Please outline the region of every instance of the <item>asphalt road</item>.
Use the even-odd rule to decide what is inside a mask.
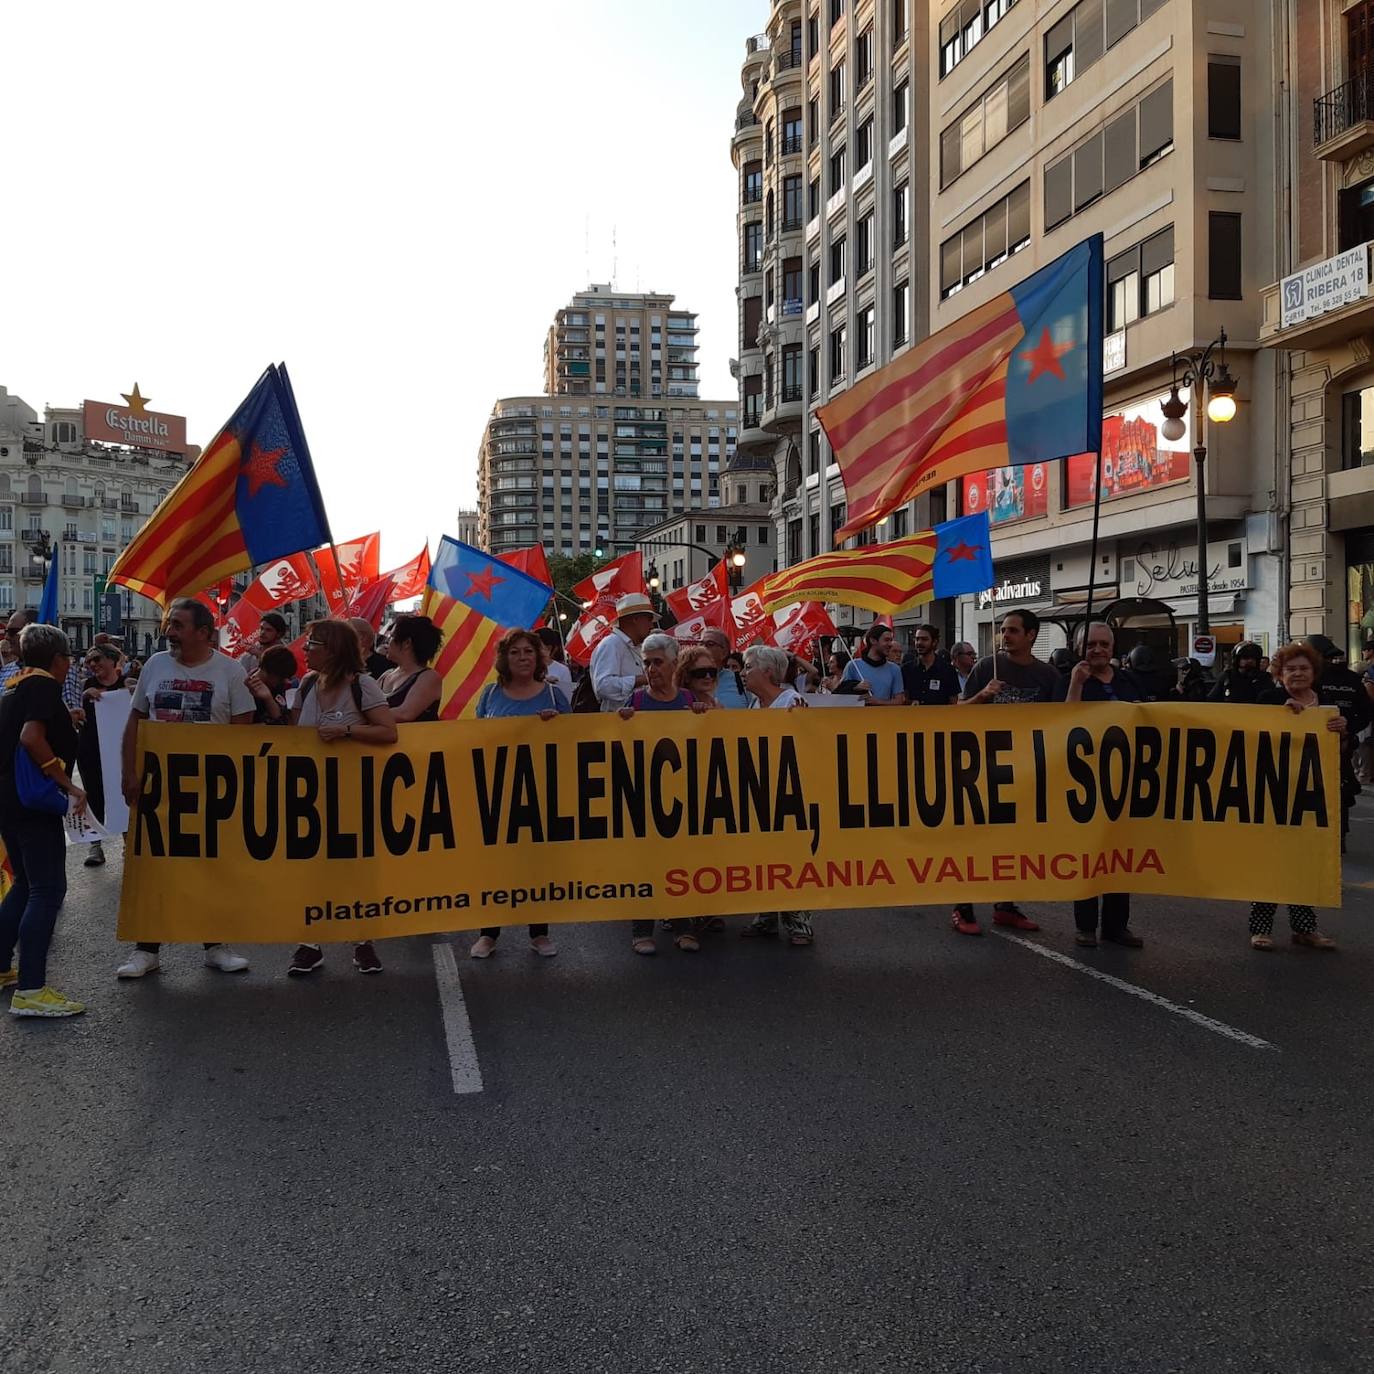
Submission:
[[[9,1371],[618,1371],[1358,1371],[1374,1365],[1374,1196],[1369,1185],[1374,863],[1349,865],[1346,910],[1322,917],[1341,952],[1250,953],[1242,905],[1150,900],[1136,906],[1145,950],[1075,951],[1067,906],[1035,906],[1045,932],[1028,940],[1076,962],[1054,962],[1009,939],[954,937],[942,909],[820,914],[811,951],[739,940],[737,919],[698,956],[634,957],[623,926],[554,927],[562,953],[539,961],[514,929],[486,965],[467,960],[468,936],[452,937],[483,1090],[456,1094],[430,940],[386,944],[384,976],[355,976],[345,947],[331,947],[327,972],[301,984],[284,977],[285,949],[255,948],[252,972],[232,978],[202,968],[198,949],[167,950],[162,973],[131,985],[113,981],[118,860],[93,874],[76,867],[50,980],[92,1006],[79,1021],[0,1024],[8,1226],[0,1272],[0,1370]],[[1374,802],[1357,816],[1355,850],[1374,857]],[[1165,1000],[1152,1002],[1082,970],[1089,966]]]

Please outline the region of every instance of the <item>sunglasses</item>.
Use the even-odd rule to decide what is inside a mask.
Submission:
[[[690,671],[689,676],[692,679],[714,679],[718,678],[718,670],[714,667],[705,667],[696,669]]]

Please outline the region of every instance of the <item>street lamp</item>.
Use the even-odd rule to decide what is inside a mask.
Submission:
[[[1236,393],[1237,384],[1225,360],[1226,331],[1222,329],[1219,336],[1202,351],[1171,356],[1172,382],[1169,397],[1160,405],[1164,418],[1161,433],[1168,441],[1178,441],[1186,432],[1185,418],[1193,398],[1206,390],[1207,400],[1205,408],[1199,407],[1195,453],[1196,474],[1198,602],[1197,633],[1210,634],[1205,466],[1207,457],[1205,418],[1219,424],[1229,423],[1237,413]],[[1180,390],[1189,391],[1189,401],[1181,399]],[[1214,350],[1220,355],[1213,359]]]

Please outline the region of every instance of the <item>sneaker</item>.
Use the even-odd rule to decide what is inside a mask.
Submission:
[[[685,952],[698,952],[701,947],[700,942],[695,935],[684,933],[676,936],[675,943],[678,949]]]
[[[93,867],[105,865],[106,859],[101,842],[92,842],[88,847],[88,853],[84,863],[84,867]]]
[[[288,967],[288,975],[301,976],[311,973],[322,967],[323,961],[323,951],[317,946],[302,944],[296,950]]]
[[[157,971],[160,967],[160,959],[158,953],[136,949],[127,961],[117,968],[116,975],[118,979],[132,979],[141,978],[149,973]]]
[[[982,930],[975,917],[971,914],[965,915],[960,909],[956,908],[952,918],[952,927],[957,933],[970,936],[981,936]]]
[[[533,952],[543,957],[554,957],[558,951],[555,943],[548,935],[537,937],[530,939],[530,947]]]
[[[496,948],[496,939],[490,936],[482,935],[472,945],[469,952],[471,959],[484,959],[489,958]]]
[[[1021,912],[1019,908],[1013,905],[994,908],[994,924],[999,926],[1008,927],[1023,931],[1034,932],[1041,930],[1039,925]]]
[[[17,1017],[33,1017],[56,1018],[79,1015],[86,1010],[85,1005],[66,997],[50,987],[37,990],[16,990],[10,1006],[10,1015]]]
[[[236,955],[227,944],[216,944],[205,950],[204,959],[205,966],[227,973],[235,973],[245,971],[249,968],[249,962],[245,957]]]
[[[637,955],[646,956],[653,956],[657,952],[654,940],[650,937],[640,937],[632,939],[632,949]]]
[[[358,943],[355,947],[353,958],[353,964],[358,971],[363,974],[377,974],[383,971],[383,966],[375,951],[372,941]]]
[[[17,970],[11,967],[10,969],[0,970],[0,990],[17,984]]]
[[[1333,939],[1316,930],[1308,932],[1293,932],[1291,938],[1295,945],[1311,948],[1331,951],[1337,948],[1336,943]]]

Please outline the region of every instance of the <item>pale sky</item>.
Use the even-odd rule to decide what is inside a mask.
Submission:
[[[0,95],[9,166],[0,245],[0,383],[35,407],[116,400],[137,381],[153,409],[188,416],[191,441],[205,444],[270,361],[287,362],[337,539],[381,528],[383,566],[398,564],[454,526],[457,508],[476,503],[476,451],[493,399],[541,390],[542,341],[556,309],[590,281],[611,281],[616,229],[619,289],[675,292],[679,305],[700,312],[702,397],[734,396],[728,365],[735,343],[735,179],[729,155],[745,40],[767,22],[765,0],[525,0],[518,4],[417,3],[186,3],[37,0],[5,7],[6,72]]]

